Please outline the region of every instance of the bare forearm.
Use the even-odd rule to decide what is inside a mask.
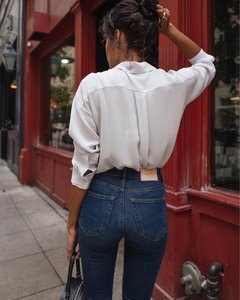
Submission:
[[[69,231],[70,230],[77,227],[77,224],[83,201],[87,192],[87,190],[84,190],[72,185],[71,188],[69,206],[69,213],[67,226]]]
[[[168,27],[163,33],[163,34],[171,40],[183,54],[187,59],[190,59],[197,55],[201,49],[198,45],[180,31],[172,24],[170,23]]]

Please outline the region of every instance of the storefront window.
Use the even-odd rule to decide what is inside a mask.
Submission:
[[[73,145],[72,140],[68,133],[69,124],[72,100],[74,95],[75,64],[75,54],[74,41],[72,37],[70,40],[63,45],[53,53],[52,52],[50,60],[51,66],[50,93],[50,124],[51,130],[50,137],[49,146],[60,148],[67,150],[73,150]]]
[[[240,151],[240,93],[239,70],[240,63],[239,42],[239,28],[240,24],[239,13],[239,0],[215,0],[213,9],[214,19],[214,53],[216,60],[216,64],[217,72],[215,80],[214,99],[214,105],[213,142],[212,147],[213,159],[212,174],[214,186],[237,191],[239,190]]]

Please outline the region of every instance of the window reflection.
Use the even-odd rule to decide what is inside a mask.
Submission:
[[[50,120],[51,132],[50,137],[49,146],[51,146],[68,150],[73,150],[73,145],[72,140],[68,133],[69,124],[71,107],[72,101],[74,94],[75,63],[74,56],[74,43],[73,38],[60,48],[51,55],[51,73],[50,86],[51,84],[50,93]]]
[[[215,84],[215,94],[214,109],[215,115],[214,120],[213,169],[213,183],[217,186],[234,190],[239,190],[240,149],[240,134],[239,130],[240,116],[240,93],[239,70],[240,63],[239,42],[239,28],[240,24],[239,13],[239,1],[233,0],[215,0],[213,9],[214,17],[214,53],[216,60],[217,74]]]

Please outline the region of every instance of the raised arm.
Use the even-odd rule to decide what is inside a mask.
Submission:
[[[194,42],[180,31],[171,23],[170,22],[170,13],[168,9],[160,5],[157,5],[157,11],[159,15],[159,31],[171,40],[183,54],[188,60],[193,58],[194,57],[200,52],[201,48]]]
[[[172,70],[168,70],[168,75],[174,77],[174,81],[180,85],[184,85],[185,96],[184,100],[186,105],[188,104],[199,96],[211,82],[215,75],[216,70],[213,63],[214,57],[210,55],[205,52],[194,42],[180,31],[172,24],[170,22],[170,13],[168,9],[160,5],[157,5],[157,10],[159,17],[159,31],[172,41],[183,54],[189,61],[192,66],[190,67],[182,68],[176,71]]]

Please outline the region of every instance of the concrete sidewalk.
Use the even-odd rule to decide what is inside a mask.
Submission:
[[[43,193],[36,188],[21,185],[13,173],[11,173],[4,161],[0,160],[0,300],[15,300],[19,299],[32,300],[58,300],[61,291],[66,280],[68,266],[65,255],[67,234],[66,229],[67,212],[57,205]],[[121,295],[122,252],[122,247],[120,247],[117,263],[114,286],[114,300],[121,300]]]

